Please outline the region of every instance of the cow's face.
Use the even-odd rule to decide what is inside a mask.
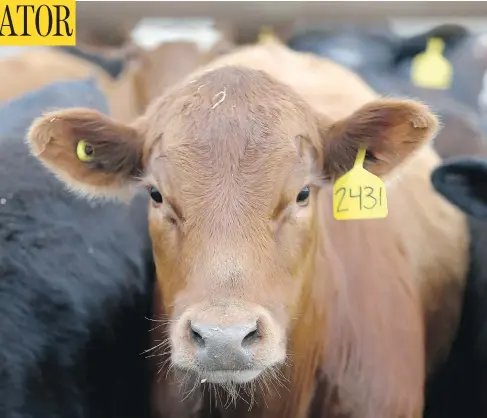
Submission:
[[[36,121],[28,134],[34,154],[71,187],[89,195],[116,195],[136,184],[146,187],[151,199],[149,214],[159,285],[162,291],[165,311],[170,317],[169,337],[172,363],[176,368],[192,371],[208,381],[225,384],[249,382],[286,360],[286,344],[291,328],[299,325],[299,309],[304,288],[313,277],[313,258],[319,232],[315,223],[320,204],[331,204],[326,198],[319,202],[320,190],[329,186],[330,181],[351,168],[360,144],[369,147],[366,168],[378,174],[385,174],[436,133],[437,120],[424,106],[411,101],[379,100],[359,109],[347,119],[332,123],[324,116],[318,115],[291,90],[261,72],[235,67],[227,67],[203,74],[199,79],[171,92],[151,105],[144,116],[132,126],[123,126],[93,111],[74,109],[51,113]]]

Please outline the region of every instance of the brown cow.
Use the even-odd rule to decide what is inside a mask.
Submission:
[[[438,131],[438,120],[424,105],[411,100],[381,99],[355,75],[328,60],[292,51],[276,43],[244,47],[198,71],[153,102],[142,117],[129,126],[87,109],[64,110],[46,114],[33,123],[28,135],[33,153],[68,186],[86,196],[127,197],[138,184],[146,187],[152,200],[149,215],[160,295],[157,308],[166,318],[158,338],[169,337],[159,345],[163,369],[171,368],[196,384],[185,389],[196,395],[205,391],[204,413],[215,413],[215,401],[223,416],[298,418],[312,417],[395,418],[418,418],[422,415],[424,378],[447,354],[457,326],[467,260],[467,234],[464,215],[433,192],[428,176],[439,160],[429,143]],[[331,208],[331,182],[352,167],[359,145],[368,146],[365,168],[383,177],[388,185],[389,216],[383,220],[334,221]],[[226,401],[235,401],[235,407],[224,408]],[[80,143],[82,161],[76,155]],[[163,361],[170,351],[170,364]]]
[[[126,55],[130,57],[124,64],[124,72],[115,80],[99,66],[85,59],[76,56],[57,48],[47,48],[29,49],[19,54],[0,60],[0,79],[9,81],[0,85],[0,103],[30,91],[58,81],[79,80],[94,77],[100,89],[107,97],[112,116],[117,120],[123,122],[130,122],[142,113],[157,90],[161,91],[177,80],[181,79],[200,65],[207,63],[213,57],[228,50],[229,46],[223,43],[206,53],[199,51],[193,42],[165,42],[153,50],[147,51],[130,44],[118,51],[120,61]],[[108,48],[101,49],[95,50],[102,57],[109,57],[112,51]],[[89,48],[81,47],[81,51],[94,52]],[[156,75],[160,78],[155,86]]]
[[[131,47],[132,53],[123,72],[109,93],[109,97],[114,118],[123,122],[131,121],[142,114],[150,102],[157,97],[169,87],[179,81],[200,66],[208,63],[213,58],[230,50],[231,46],[223,43],[208,52],[199,51],[196,44],[188,41],[163,42],[152,50],[147,51],[138,47]]]
[[[0,79],[3,80],[0,89],[0,103],[30,91],[58,81],[65,81],[85,79],[93,76],[99,83],[101,89],[106,91],[111,84],[111,78],[101,69],[89,62],[77,57],[73,56],[55,48],[37,48],[35,49],[29,49],[19,54],[0,60]]]

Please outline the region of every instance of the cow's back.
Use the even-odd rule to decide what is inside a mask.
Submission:
[[[108,89],[111,84],[111,80],[110,76],[97,66],[83,59],[54,48],[35,48],[14,56],[6,58],[0,61],[0,79],[9,81],[3,82],[0,88],[0,103],[6,101],[33,90],[39,88],[46,86],[57,81],[69,81],[82,80],[88,77],[96,77],[100,84],[103,90]]]
[[[31,155],[24,140],[25,132],[32,119],[51,107],[90,106],[106,113],[106,103],[92,80],[63,83],[47,87],[0,107],[0,339],[0,416],[7,418],[70,418],[147,417],[149,412],[146,360],[140,353],[147,347],[151,297],[153,271],[151,249],[146,222],[146,198],[136,198],[131,206],[113,203],[93,205],[74,196]]]
[[[356,74],[332,61],[312,54],[296,52],[277,42],[271,41],[260,45],[240,47],[233,52],[215,60],[186,78],[186,82],[195,78],[197,74],[226,65],[240,65],[264,71],[281,81],[293,87],[304,99],[316,109],[334,118],[340,118],[348,115],[362,105],[373,99],[376,95],[372,89]]]

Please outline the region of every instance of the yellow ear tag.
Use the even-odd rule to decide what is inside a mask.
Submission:
[[[427,46],[425,51],[415,56],[412,61],[411,70],[411,82],[415,85],[419,87],[434,89],[447,89],[451,87],[453,72],[453,68],[449,61],[442,55],[444,48],[444,41],[440,38],[430,38],[427,42]]]
[[[276,37],[273,28],[269,26],[262,26],[260,30],[258,37],[258,42],[259,44],[275,40]]]
[[[353,168],[348,172],[336,180],[333,190],[333,209],[335,219],[340,220],[370,219],[385,218],[388,213],[386,190],[385,186],[381,179],[363,168],[366,152],[365,148],[361,148],[358,152]]]
[[[84,140],[80,140],[77,145],[77,146],[76,150],[77,156],[81,161],[86,162],[93,160],[95,153],[93,146],[89,144],[85,141]]]

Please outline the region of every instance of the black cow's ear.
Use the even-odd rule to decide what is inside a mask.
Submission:
[[[467,214],[480,219],[487,219],[487,161],[471,157],[446,161],[432,172],[431,177],[432,184],[436,191],[446,198],[449,202],[456,206]]]

